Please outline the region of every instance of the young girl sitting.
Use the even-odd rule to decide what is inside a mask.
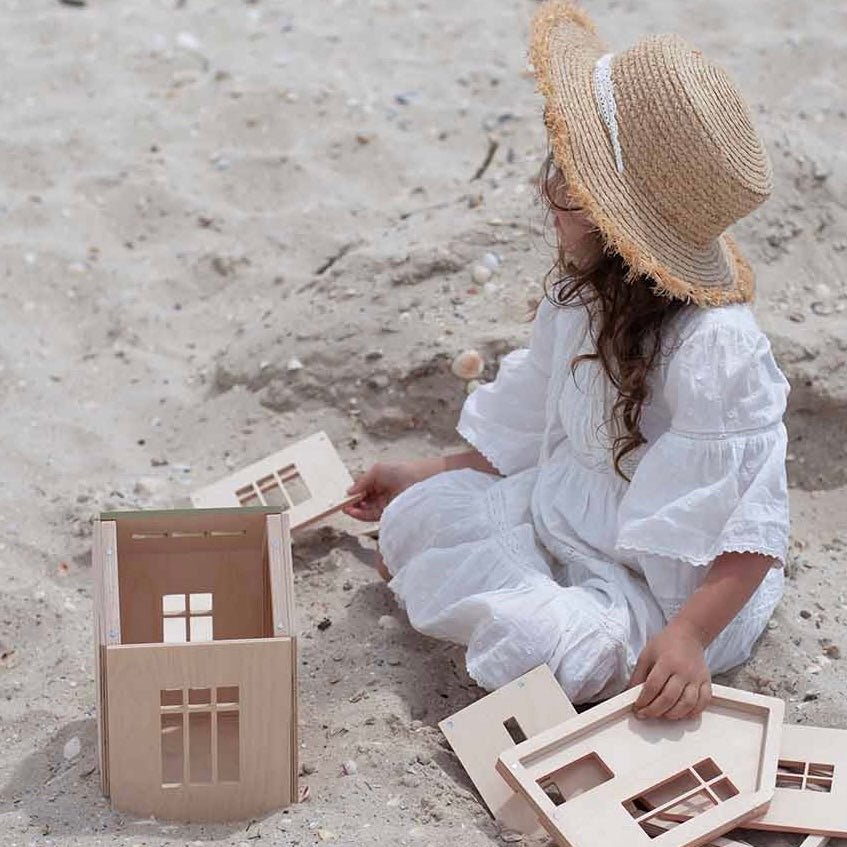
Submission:
[[[545,120],[551,148],[538,185],[552,213],[558,238],[557,278],[536,310],[529,347],[505,356],[495,380],[476,389],[464,403],[457,429],[474,449],[452,456],[371,467],[350,489],[364,498],[346,512],[365,521],[381,518],[380,550],[394,593],[420,632],[467,645],[467,671],[483,688],[494,689],[543,662],[549,666],[573,702],[592,702],[644,682],[635,710],[639,716],[678,719],[696,715],[709,703],[711,676],[746,661],[781,596],[789,530],[783,417],[789,388],[748,305],[754,290],[753,274],[725,229],[762,203],[771,191],[771,165],[743,102],[726,73],[677,36],[652,37],[619,54],[608,54],[585,14],[564,0],[550,0],[539,9],[533,25],[531,58],[545,103]]]

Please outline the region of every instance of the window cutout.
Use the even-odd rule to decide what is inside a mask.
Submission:
[[[167,644],[172,643],[182,643],[186,642],[186,619],[183,617],[165,617],[163,620],[163,642]]]
[[[554,805],[558,807],[566,802],[565,799],[556,783],[548,781],[549,782],[538,782],[541,788]]]
[[[188,701],[189,705],[211,705],[211,691],[208,687],[202,689],[189,689],[188,694]]]
[[[694,770],[703,780],[707,782],[720,776],[721,772],[713,760],[707,759],[695,765]]]
[[[624,807],[651,839],[659,837],[669,829],[668,819],[678,815],[689,821],[739,793],[737,788],[722,772],[713,760],[709,759],[700,762],[643,793],[624,802]],[[793,780],[797,777],[785,777]]]
[[[823,777],[832,779],[834,776],[834,765],[828,764],[810,763],[809,766],[808,773],[810,777]]]
[[[252,485],[236,490],[236,496],[242,506],[251,506],[262,505],[257,492]]]
[[[828,793],[832,792],[832,784],[834,776],[834,765],[825,763],[806,763],[790,761],[779,761],[776,783],[776,787],[791,790],[805,790]]]
[[[217,712],[218,766],[218,782],[237,782],[240,777],[239,713],[235,711]]]
[[[162,783],[163,787],[177,785],[183,783],[183,715],[179,713],[163,713],[161,717],[161,745]],[[162,691],[163,698],[166,692]]]
[[[247,530],[235,530],[231,531],[225,530],[213,530],[208,533],[210,537],[238,537],[247,535]]]
[[[778,772],[786,774],[804,775],[806,767],[804,763],[789,761],[784,761],[780,760],[778,763]]]
[[[519,744],[528,739],[515,717],[509,717],[504,723],[504,727],[515,744]]]
[[[738,791],[728,778],[724,778],[711,785],[711,789],[715,796],[721,801],[727,800],[737,795]]]
[[[168,707],[181,706],[183,703],[183,691],[180,689],[166,689],[160,691],[160,702],[162,707]]]
[[[556,771],[542,777],[538,782],[540,786],[556,805],[563,803],[585,793],[609,780],[614,779],[614,774],[597,755],[592,753]],[[555,792],[551,794],[551,786],[555,786],[556,791],[561,798],[559,803],[554,798]]]
[[[832,792],[832,781],[824,778],[810,778],[806,781],[806,789],[812,791],[827,793]]]
[[[212,753],[211,730],[212,713],[207,710],[188,714],[189,728],[188,734],[189,746],[189,770],[191,783],[210,783],[212,779]]]
[[[225,687],[218,687],[216,693],[216,700],[219,705],[239,704],[239,688],[236,686],[227,686]]]
[[[213,640],[213,625],[211,616],[190,617],[190,640],[193,642],[209,642]]]
[[[654,814],[648,813],[647,817],[639,820],[639,824],[642,829],[651,839],[655,839],[666,833],[669,828],[669,823],[664,816],[668,813],[664,811]],[[695,817],[716,807],[717,803],[705,789],[701,789],[686,799],[690,817]]]
[[[312,498],[312,494],[294,465],[291,465],[278,471],[278,475],[284,486],[287,497],[290,499],[292,506],[296,506]]]
[[[174,531],[168,535],[169,537],[177,539],[188,539],[205,538],[206,533],[202,531]]]
[[[162,611],[163,615],[177,615],[185,613],[185,594],[171,594],[162,596]]]
[[[256,485],[258,487],[265,505],[271,506],[275,506],[287,509],[289,505],[285,492],[281,487],[279,482],[274,475],[270,475],[259,480]]]
[[[208,614],[212,612],[212,593],[189,594],[189,606],[191,614]]]
[[[702,785],[702,780],[696,772],[690,771],[685,771],[674,776],[640,796],[633,798],[634,805],[648,809],[654,809],[682,796]]]

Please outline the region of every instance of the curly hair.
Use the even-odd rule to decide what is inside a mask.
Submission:
[[[611,412],[611,432],[618,433],[611,444],[615,470],[623,478],[629,480],[621,467],[622,459],[645,442],[640,427],[642,407],[649,399],[648,378],[661,353],[665,326],[671,318],[688,305],[685,301],[671,298],[657,291],[653,280],[646,276],[633,276],[624,260],[607,246],[600,263],[586,272],[570,267],[560,248],[555,263],[544,277],[545,297],[556,306],[582,305],[589,313],[589,331],[595,352],[578,356],[570,364],[573,373],[582,361],[598,360],[617,393]],[[539,175],[539,194],[549,213],[553,210],[567,210],[556,204],[550,192],[551,176],[561,176],[551,154],[547,154]]]

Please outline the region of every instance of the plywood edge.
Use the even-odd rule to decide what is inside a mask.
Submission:
[[[147,510],[123,510],[101,512],[99,517],[100,521],[111,521],[161,519],[186,516],[195,517],[200,513],[208,517],[233,515],[258,514],[272,514],[280,512],[280,508],[272,506],[251,506],[219,507],[171,509]]]
[[[292,637],[291,657],[292,685],[291,750],[291,795],[290,802],[294,804],[300,802],[299,777],[299,646],[296,637]]]
[[[268,559],[272,614],[273,636],[292,636],[296,635],[293,568],[288,514],[283,513],[266,516],[266,535],[268,547]]]
[[[641,690],[639,686],[592,708],[575,717],[572,717],[504,752],[500,758],[507,768],[518,763],[522,768],[526,759],[541,759],[549,752],[548,748],[556,746],[563,740],[586,730],[596,724],[606,721],[615,716],[629,711],[637,699]]]
[[[103,554],[101,521],[96,518],[93,522],[92,543],[93,608],[93,634],[95,669],[96,725],[97,735],[99,775],[101,791],[104,796],[109,797],[107,741],[107,723],[105,697],[106,688],[105,671],[105,640],[102,613],[103,577]]]

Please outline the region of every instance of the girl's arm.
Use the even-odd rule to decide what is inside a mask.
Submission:
[[[634,707],[637,717],[663,717],[674,719],[697,716],[711,700],[711,678],[705,658],[705,650],[727,625],[732,621],[755,592],[773,565],[773,559],[758,553],[723,553],[714,561],[704,582],[691,596],[676,616],[668,622],[664,630],[648,642],[639,659],[630,683],[631,687],[644,683],[644,687]]]
[[[498,471],[476,448],[459,453],[397,463],[378,462],[356,480],[347,490],[348,495],[358,495],[360,499],[344,507],[342,511],[353,518],[364,521],[378,521],[389,502],[408,487],[443,471],[468,468],[500,476]]]

